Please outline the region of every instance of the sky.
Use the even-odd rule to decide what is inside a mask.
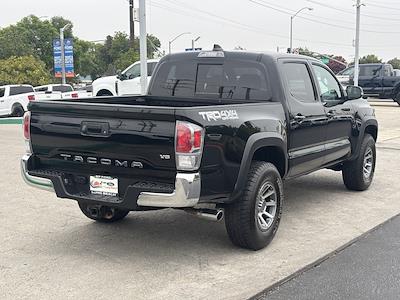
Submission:
[[[227,50],[240,46],[248,50],[267,51],[285,51],[289,45],[290,15],[304,7],[311,7],[312,11],[303,10],[293,21],[293,47],[306,47],[318,53],[341,55],[349,60],[354,57],[353,41],[355,34],[355,1],[349,0],[327,1],[323,0],[167,0],[146,0],[147,22],[147,31],[160,39],[163,51],[168,49],[168,41],[183,32],[191,33],[182,36],[172,44],[172,52],[182,51],[191,46],[191,39],[200,37],[195,46],[210,50],[213,44],[217,43]],[[15,23],[23,17],[32,14],[41,17],[63,16],[74,23],[74,34],[80,38],[93,41],[104,40],[107,35],[112,35],[117,31],[129,32],[129,0],[70,0],[66,1],[48,0],[0,0],[0,28]],[[365,0],[362,7],[360,43],[360,55],[374,53],[385,61],[400,55],[400,0]],[[139,24],[134,28],[139,34]],[[136,7],[139,0],[135,0]]]

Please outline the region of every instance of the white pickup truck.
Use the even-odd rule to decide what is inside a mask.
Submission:
[[[131,65],[122,72],[116,76],[112,76],[102,77],[93,81],[93,96],[113,96],[132,95],[141,93],[140,77],[140,60]],[[150,59],[147,61],[148,75],[148,82],[150,81],[153,71],[159,60],[157,59]]]
[[[4,86],[0,86],[0,116],[10,116],[19,117],[23,116],[24,112],[27,111],[27,106],[29,102],[35,100],[35,95],[33,87],[30,85],[6,85]]]
[[[91,97],[92,93],[84,91],[75,91],[71,85],[67,84],[50,84],[48,85],[38,86],[34,88],[37,100],[56,100],[63,99],[84,98]]]

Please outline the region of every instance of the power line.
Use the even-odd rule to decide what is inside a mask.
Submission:
[[[196,11],[201,13],[209,15],[216,19],[206,18],[209,20],[220,23],[228,23],[232,26],[242,29],[260,34],[266,36],[275,36],[286,40],[289,36],[273,33],[268,33],[262,28],[256,27],[239,22],[236,20],[229,19],[225,17],[222,17],[213,13],[192,7],[180,2],[181,1],[165,0],[171,2],[175,2],[175,5],[183,6],[190,10]],[[354,47],[349,44],[330,42],[324,41],[320,41],[305,39],[295,38],[296,41],[322,44],[332,45],[348,47]],[[164,4],[157,3],[154,7],[156,7],[168,10],[173,13],[177,13],[176,8],[172,9]],[[183,12],[180,10],[182,13],[180,14],[187,16],[187,12]],[[153,3],[154,5],[154,0]]]
[[[400,8],[392,7],[390,7],[382,5],[375,4],[368,2],[367,1],[366,5],[374,7],[382,8],[384,9],[395,10],[400,11]]]
[[[312,0],[305,0],[308,2],[321,6],[328,8],[345,13],[349,14],[354,15],[354,12],[347,10],[335,7],[318,1]],[[362,16],[377,19],[381,21],[382,21],[383,18],[385,21],[394,21],[399,22],[400,20],[400,19],[396,18],[388,18],[386,13],[384,16],[385,17],[380,17],[376,15],[362,14],[361,14]]]
[[[273,10],[289,15],[292,15],[293,10],[289,9],[284,10],[280,8],[277,8],[273,6],[265,1],[261,0],[249,0],[249,1]],[[312,22],[329,26],[353,31],[355,29],[353,28],[341,25],[316,20],[312,19],[302,16],[296,16],[299,18]],[[400,34],[400,32],[386,31],[382,31],[368,30],[364,29],[363,32],[382,34]],[[317,1],[310,0],[306,0],[313,3],[316,3]]]

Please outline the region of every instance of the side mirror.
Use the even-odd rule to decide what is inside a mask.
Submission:
[[[351,85],[346,87],[347,100],[350,100],[359,99],[363,97],[363,89],[360,87]]]
[[[125,73],[124,75],[123,73],[122,75],[121,70],[117,70],[117,76],[116,74],[117,79],[121,80],[121,81],[126,79]]]

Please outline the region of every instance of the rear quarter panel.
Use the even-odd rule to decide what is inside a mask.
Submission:
[[[213,106],[183,109],[177,110],[177,119],[185,120],[199,124],[205,128],[205,139],[204,150],[201,165],[202,188],[201,197],[201,201],[208,202],[226,202],[235,188],[238,178],[239,171],[243,160],[252,159],[244,156],[246,146],[250,137],[257,133],[263,132],[276,133],[286,141],[286,124],[284,110],[280,102],[266,102],[262,103],[246,104]]]

